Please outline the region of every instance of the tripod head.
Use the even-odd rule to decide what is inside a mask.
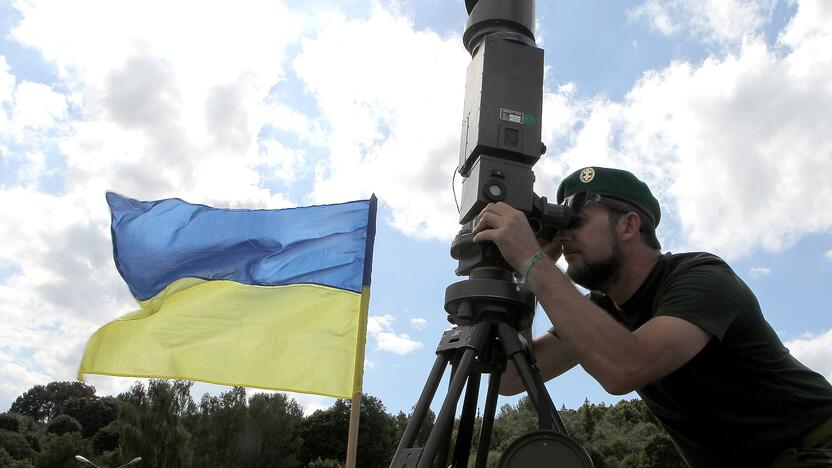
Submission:
[[[469,280],[453,284],[446,291],[446,310],[452,323],[458,324],[492,315],[477,305],[485,299],[492,313],[495,306],[504,306],[506,320],[517,327],[529,322],[534,310],[534,298],[529,291],[504,284],[512,282],[512,270],[493,243],[475,244],[471,233],[476,215],[489,203],[504,202],[525,213],[538,240],[549,241],[556,232],[567,227],[574,215],[568,207],[548,203],[546,197],[540,197],[533,192],[534,176],[532,167],[546,150],[541,140],[541,119],[543,92],[543,50],[536,46],[534,34],[534,0],[465,0],[469,15],[462,41],[473,58],[468,66],[458,171],[463,176],[460,218],[461,230],[452,243],[451,256],[459,261],[456,275],[471,275]]]

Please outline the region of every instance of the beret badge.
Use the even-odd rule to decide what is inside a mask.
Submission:
[[[582,183],[589,183],[594,179],[595,175],[595,170],[591,166],[586,168],[582,169],[580,173],[579,178]]]

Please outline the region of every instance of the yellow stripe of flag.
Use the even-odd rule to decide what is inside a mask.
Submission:
[[[305,284],[282,286],[261,286],[241,284],[233,281],[208,281],[192,278],[184,278],[174,282],[153,298],[140,302],[141,308],[102,327],[90,338],[79,372],[79,378],[86,373],[122,376],[187,379],[227,385],[236,385],[349,398],[361,389],[369,288],[365,286],[361,294],[324,286]]]

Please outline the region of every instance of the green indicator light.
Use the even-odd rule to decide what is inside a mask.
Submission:
[[[523,124],[528,126],[536,124],[536,118],[532,115],[527,113],[523,115]]]

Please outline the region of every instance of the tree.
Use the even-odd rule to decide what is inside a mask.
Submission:
[[[22,434],[0,429],[0,449],[4,449],[13,459],[18,460],[27,459],[31,458],[34,452],[30,444]]]
[[[37,385],[16,398],[10,408],[10,412],[25,415],[31,417],[37,421],[45,421],[49,416],[51,411],[52,403],[49,391],[42,385]]]
[[[640,468],[684,468],[687,466],[683,461],[669,437],[663,431],[652,435],[645,443],[643,450],[643,454]]]
[[[17,398],[11,405],[10,412],[25,415],[42,422],[64,413],[67,404],[82,398],[95,398],[95,388],[82,382],[73,381],[71,382],[51,382],[47,386],[37,385]]]
[[[303,420],[303,410],[294,400],[283,394],[256,394],[250,398],[248,406],[248,415],[244,437],[252,442],[241,446],[240,458],[245,461],[245,466],[256,466],[282,468],[290,468],[300,466],[299,457],[303,441],[297,434],[297,428]]]
[[[318,458],[340,460],[345,459],[349,419],[349,407],[346,400],[337,399],[331,408],[324,410],[317,410],[311,415],[305,418],[298,428],[298,432],[303,441],[300,457],[301,462],[303,466]]]
[[[76,419],[70,416],[63,414],[52,418],[46,427],[46,432],[51,434],[60,435],[75,432],[81,433],[81,425]]]
[[[319,457],[326,459],[345,460],[351,401],[338,399],[330,409],[317,411],[303,421],[298,430],[304,441],[300,459],[304,465]],[[378,398],[363,394],[361,400],[357,458],[357,464],[363,468],[388,467],[394,451],[395,421],[386,411],[382,403]]]
[[[107,426],[98,430],[92,439],[92,445],[94,453],[101,454],[117,450],[119,446],[119,439],[118,424],[115,422]]]
[[[76,454],[84,453],[88,453],[88,445],[82,438],[79,424],[79,430],[74,432],[70,432],[55,436],[50,437],[44,444],[41,452],[35,456],[35,466],[38,468],[78,468],[78,461],[74,458]]]
[[[501,452],[512,442],[520,436],[524,434],[538,429],[538,415],[531,401],[528,397],[522,397],[517,403],[516,407],[507,404],[502,406],[495,418],[495,422],[491,440],[491,448]]]
[[[66,407],[78,399],[88,398],[92,399],[97,398],[95,395],[95,388],[85,383],[77,381],[73,381],[65,382],[51,382],[46,387],[49,394],[52,405],[51,406],[50,419],[58,415],[66,413]]]
[[[393,446],[394,452],[403,437],[406,427],[413,415],[414,407],[408,416],[403,411],[399,411],[395,417],[392,417],[394,431]],[[415,445],[417,447],[424,447],[425,444],[435,424],[436,416],[434,410],[428,409],[424,420],[417,435]]]
[[[394,444],[395,428],[393,419],[387,412],[381,400],[376,397],[364,394],[361,398],[357,461],[360,466],[371,468],[388,466],[395,450]]]
[[[9,413],[2,413],[0,416],[0,429],[6,430],[12,432],[19,432],[20,424],[19,420],[13,415]]]
[[[136,456],[142,456],[148,466],[163,467],[172,467],[189,466],[191,462],[192,448],[190,442],[191,436],[181,418],[186,415],[195,408],[189,394],[192,382],[159,380],[154,379],[149,382],[146,391],[142,384],[137,382],[131,389],[118,397],[123,403],[120,407],[118,429],[121,458],[128,460]]]
[[[118,412],[118,402],[115,398],[109,397],[102,398],[94,397],[82,397],[76,399],[68,400],[64,405],[64,409],[63,413],[73,417],[82,425],[82,434],[84,438],[90,438],[102,428],[110,424],[117,418]]]
[[[29,459],[17,460],[13,459],[4,449],[0,448],[0,467],[9,468],[34,468],[34,466],[30,463]]]
[[[306,468],[342,468],[345,466],[341,462],[331,459],[323,459],[319,457],[315,460],[309,463]]]
[[[193,432],[195,457],[194,462],[197,466],[233,466],[239,454],[238,446],[247,442],[241,438],[246,426],[247,410],[245,389],[241,387],[234,387],[227,392],[222,393],[219,397],[204,395],[196,412],[191,428]]]

